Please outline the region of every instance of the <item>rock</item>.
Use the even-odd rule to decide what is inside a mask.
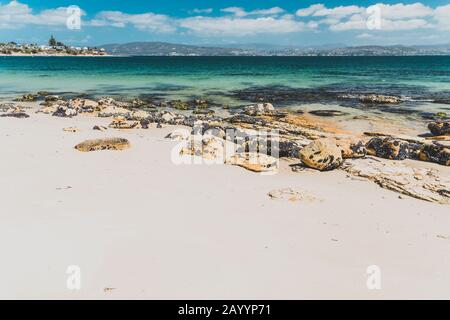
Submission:
[[[128,109],[121,107],[113,106],[109,105],[101,109],[98,115],[100,117],[113,117],[122,116],[126,117],[131,111]]]
[[[46,106],[36,111],[36,113],[53,114],[58,110],[58,106],[56,105],[49,105],[51,106]]]
[[[165,138],[173,140],[178,141],[188,140],[189,139],[191,135],[189,131],[187,130],[182,129],[178,129],[168,134]]]
[[[178,100],[174,100],[176,101],[171,101],[170,106],[175,109],[180,110],[188,110],[189,108],[189,104],[185,102]]]
[[[148,112],[141,110],[131,111],[127,116],[127,120],[131,120],[138,121],[146,119],[148,119],[150,116],[149,112]]]
[[[24,113],[25,111],[21,106],[12,104],[13,105],[9,105],[9,108],[5,110],[4,111],[8,113]]]
[[[62,99],[60,96],[56,95],[47,95],[44,97],[44,101],[47,102],[55,102],[59,100],[63,100]]]
[[[432,162],[447,166],[450,166],[450,148],[449,148],[445,146],[433,144],[424,144],[420,150],[419,155],[419,160]]]
[[[75,127],[66,127],[68,128],[63,128],[63,131],[73,133],[79,132],[79,129]]]
[[[139,122],[141,128],[144,129],[149,129],[150,121],[147,119],[141,119]]]
[[[37,94],[38,96],[43,97],[51,95],[51,93],[47,91],[38,91]]]
[[[73,109],[63,105],[60,105],[59,107],[58,105],[56,110],[52,115],[52,116],[65,117],[72,117],[77,115],[78,113],[76,109]]]
[[[450,121],[435,121],[437,122],[432,122],[428,124],[428,128],[432,134],[437,136],[446,135],[450,135]]]
[[[131,102],[134,107],[141,107],[147,104],[146,102],[138,98],[136,98],[131,101],[133,102]]]
[[[244,168],[251,171],[256,172],[273,172],[277,170],[279,166],[279,162],[277,158],[263,154],[257,153],[249,153],[238,153],[226,158],[226,164],[236,165]]]
[[[235,145],[231,142],[225,140],[212,135],[201,136],[199,135],[191,135],[186,144],[181,150],[180,154],[185,155],[200,156],[208,160],[214,160],[223,163],[225,160],[228,154],[234,154],[235,149]]]
[[[14,109],[18,108],[16,104],[12,103],[0,103],[0,112],[8,112],[12,109]]]
[[[343,162],[342,153],[341,149],[337,147],[335,143],[329,139],[319,139],[314,141],[305,147],[300,151],[300,158],[304,164],[308,167],[322,171],[332,170],[338,168]]]
[[[263,119],[243,114],[238,114],[225,119],[227,122],[235,124],[241,124],[260,125],[264,125],[268,122]]]
[[[243,113],[250,116],[258,116],[273,112],[275,110],[272,104],[270,103],[259,103],[261,104],[253,105],[252,105],[245,107]]]
[[[212,115],[216,112],[214,110],[210,109],[196,109],[191,112],[194,114],[208,115]]]
[[[420,150],[420,144],[416,143],[412,143],[402,140],[391,137],[375,137],[370,140],[366,145],[367,150],[367,154],[375,156],[382,158],[393,160],[403,160],[407,158],[417,159],[419,148]]]
[[[93,128],[93,130],[98,130],[103,132],[107,130],[108,128],[104,126],[99,125],[95,125]]]
[[[364,103],[383,104],[398,104],[402,101],[399,97],[382,95],[374,94],[370,94],[368,95],[364,95],[359,98],[360,101]]]
[[[102,108],[105,108],[111,106],[116,106],[117,102],[112,98],[108,97],[103,97],[97,101],[99,106]]]
[[[289,188],[285,188],[273,190],[268,193],[268,196],[273,200],[282,200],[289,201],[293,202],[303,200],[307,200],[311,201],[315,200],[315,197],[304,191],[294,190],[296,189],[291,188],[287,187]]]
[[[11,112],[9,113],[8,113],[0,115],[0,117],[6,117],[23,118],[29,118],[29,115],[23,112]]]
[[[171,112],[165,112],[161,115],[161,119],[166,123],[169,123],[176,118],[176,115]]]
[[[99,106],[98,102],[97,102],[93,100],[79,98],[75,98],[68,101],[68,107],[76,110],[81,113],[91,113],[95,111],[100,111],[101,109]]]
[[[336,110],[312,110],[314,111],[309,111],[309,113],[317,116],[326,117],[341,116],[349,114],[347,113]]]
[[[101,139],[87,140],[75,146],[75,150],[76,149],[83,152],[97,151],[102,150],[122,150],[130,148],[130,144],[128,140],[123,138],[104,138],[106,139]]]
[[[22,96],[15,99],[15,101],[24,102],[31,102],[36,101],[36,100],[38,97],[39,96],[31,93],[27,93]]]
[[[348,159],[341,168],[353,176],[366,178],[373,181],[383,188],[387,189],[416,198],[432,202],[446,204],[450,204],[450,180],[448,176],[440,174],[437,170],[425,168],[415,168],[407,165],[403,162],[397,162],[376,158],[369,157],[364,159]]]
[[[243,151],[244,150],[247,152],[255,152],[273,156],[275,157],[298,158],[300,151],[303,146],[296,141],[286,139],[277,137],[269,138],[263,136],[261,137],[255,136],[257,137],[248,136],[242,140]],[[239,139],[237,139],[239,145]]]
[[[336,143],[339,148],[340,148],[342,152],[342,156],[344,159],[355,158],[361,158],[366,156],[367,152],[367,150],[364,142],[360,141],[338,140]]]
[[[132,129],[139,128],[140,124],[139,122],[133,121],[128,121],[123,117],[119,116],[119,117],[114,118],[112,122],[109,125],[110,128],[119,129]]]

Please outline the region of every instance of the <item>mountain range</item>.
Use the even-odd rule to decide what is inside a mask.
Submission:
[[[347,46],[339,44],[306,47],[294,46],[282,46],[259,44],[254,44],[230,46],[206,45],[202,46],[161,42],[131,42],[133,43],[115,44],[106,44],[101,46],[111,55],[140,56],[403,56],[426,55],[450,55],[450,44],[434,45],[410,46],[399,45],[385,46],[374,45],[368,46]]]

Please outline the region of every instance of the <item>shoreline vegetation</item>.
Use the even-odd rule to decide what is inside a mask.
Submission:
[[[91,57],[100,56],[109,56],[104,48],[90,47],[82,47],[68,46],[63,43],[58,41],[53,36],[48,40],[48,45],[26,44],[18,44],[14,42],[0,43],[0,56],[70,56],[87,56]]]

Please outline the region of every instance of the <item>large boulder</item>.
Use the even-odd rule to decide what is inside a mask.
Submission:
[[[403,140],[398,139],[391,137],[374,137],[366,144],[367,152],[370,155],[382,158],[393,160],[403,160],[407,158],[417,159],[418,155],[421,145],[417,143],[414,143]]]
[[[343,162],[342,153],[341,149],[330,139],[319,139],[314,141],[305,147],[300,151],[300,158],[304,164],[308,167],[322,171],[326,171],[335,169],[339,167]]]
[[[75,149],[82,152],[86,152],[104,150],[123,150],[129,148],[130,144],[128,140],[123,138],[106,138],[104,139],[99,139],[87,140],[75,146]]]
[[[444,135],[450,135],[450,121],[438,121],[436,122],[432,122],[428,124],[428,128],[432,134],[437,136]]]
[[[420,150],[419,157],[420,160],[425,161],[432,162],[447,166],[450,166],[450,148],[447,147],[442,145],[432,144],[424,144]]]

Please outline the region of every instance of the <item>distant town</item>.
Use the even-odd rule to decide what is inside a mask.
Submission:
[[[18,44],[14,42],[4,43],[0,43],[0,55],[31,56],[105,56],[113,55],[116,56],[429,56],[450,55],[450,44],[437,45],[409,46],[398,45],[388,46],[380,46],[376,45],[366,46],[349,46],[309,47],[276,47],[266,48],[262,47],[254,48],[250,48],[244,45],[233,47],[209,46],[201,46],[160,42],[138,42],[119,44],[106,44],[99,47],[94,47],[68,46],[51,36],[47,45],[27,44]]]
[[[104,56],[108,54],[104,48],[90,47],[67,46],[64,43],[57,41],[52,35],[49,40],[47,45],[27,44],[18,44],[14,42],[0,43],[0,55],[6,55],[25,56],[29,55],[44,56]]]

